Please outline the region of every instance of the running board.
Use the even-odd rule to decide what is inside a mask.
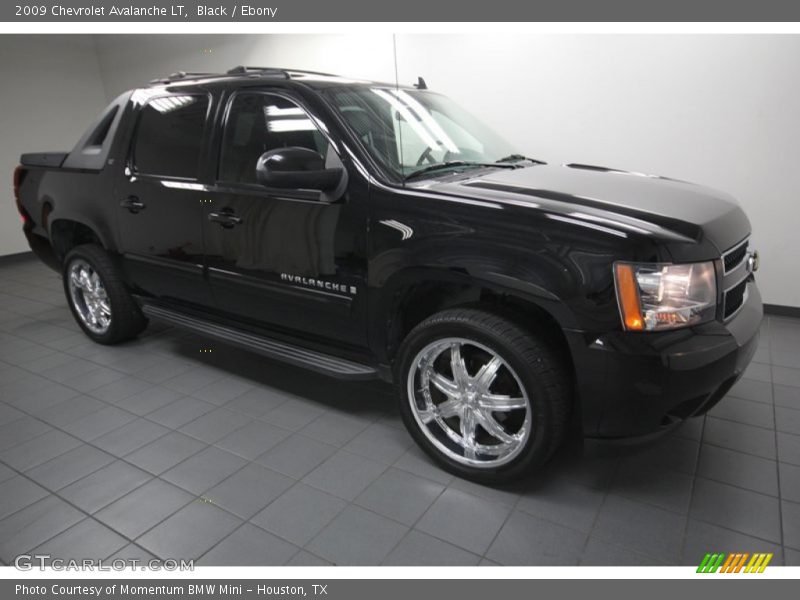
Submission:
[[[143,313],[149,318],[167,323],[234,346],[249,350],[275,360],[312,370],[335,378],[353,380],[376,379],[380,377],[379,372],[371,366],[340,358],[273,339],[225,326],[158,306],[146,304],[142,307]]]

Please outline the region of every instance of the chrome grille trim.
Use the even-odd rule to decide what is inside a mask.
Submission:
[[[749,236],[722,254],[723,273],[726,275],[734,271],[744,263],[748,255],[747,249],[749,245],[750,237]],[[734,263],[729,266],[728,263],[727,257],[741,251],[741,257]]]

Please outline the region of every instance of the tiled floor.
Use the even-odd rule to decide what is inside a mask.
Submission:
[[[416,449],[398,419],[390,389],[381,384],[345,384],[290,368],[168,328],[152,327],[137,341],[111,348],[93,344],[81,334],[67,310],[57,276],[32,259],[0,264],[0,560],[7,565],[17,554],[33,551],[66,558],[150,557],[198,559],[197,564],[484,564],[561,565],[697,564],[706,551],[774,551],[776,564],[800,564],[800,321],[773,317],[764,321],[762,343],[746,377],[706,419],[698,419],[646,451],[621,458],[583,458],[571,443],[539,478],[511,489],[491,489],[459,480],[436,468]]]

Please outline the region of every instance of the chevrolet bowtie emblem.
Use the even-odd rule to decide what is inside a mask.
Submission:
[[[754,272],[758,270],[760,262],[759,255],[757,251],[753,251],[753,252],[749,254],[747,261],[747,267],[749,272]]]

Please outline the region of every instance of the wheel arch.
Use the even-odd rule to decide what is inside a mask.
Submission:
[[[71,249],[79,245],[94,243],[108,251],[109,245],[100,231],[82,219],[58,217],[47,224],[52,247],[58,261],[62,262]]]
[[[372,342],[381,359],[389,363],[393,361],[403,340],[414,327],[428,317],[445,309],[468,306],[480,307],[505,317],[532,332],[543,333],[563,352],[571,371],[573,367],[572,359],[564,329],[576,327],[575,319],[568,307],[555,295],[533,284],[494,274],[470,274],[453,271],[407,269],[394,277],[382,287],[372,309],[371,330],[374,334]]]

